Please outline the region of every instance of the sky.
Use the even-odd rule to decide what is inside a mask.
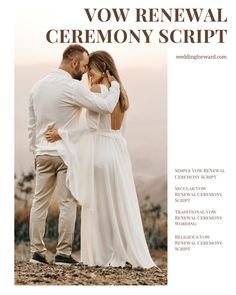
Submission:
[[[130,14],[125,22],[116,22],[112,16],[110,22],[102,22],[95,18],[90,22],[85,12],[84,8],[77,3],[76,8],[56,6],[56,8],[32,7],[30,11],[23,6],[19,6],[15,12],[15,63],[24,65],[39,62],[49,63],[50,62],[58,62],[58,59],[67,44],[61,44],[57,43],[53,44],[46,41],[46,35],[48,31],[52,29],[57,30],[82,30],[91,29],[95,30],[100,29],[104,31],[111,29],[115,32],[117,30],[122,29],[127,31],[131,29],[135,31],[143,29],[148,29],[149,26],[145,24],[138,24],[134,22],[133,11],[130,7]],[[166,47],[157,43],[146,44],[134,42],[133,44],[127,43],[121,44],[117,43],[107,44],[100,43],[88,44],[82,44],[90,51],[101,49],[111,52],[116,58],[117,63],[122,67],[132,67],[136,66],[145,67],[154,67],[165,64]],[[106,11],[101,14],[105,20],[106,15]]]
[[[154,182],[159,188],[165,186],[167,170],[167,49],[164,45],[136,43],[82,44],[90,52],[97,50],[106,50],[113,56],[130,100],[130,106],[127,116],[126,137],[136,180],[145,191],[145,186],[154,189]],[[144,28],[132,22],[132,8],[130,18],[124,23],[118,23],[111,20],[108,24],[96,20],[90,23],[81,4],[77,1],[75,6],[70,5],[53,7],[49,5],[46,10],[43,6],[26,8],[22,5],[15,10],[15,172],[18,176],[23,171],[29,171],[33,165],[33,157],[28,148],[27,128],[28,114],[28,103],[29,91],[36,82],[59,65],[64,50],[69,44],[49,43],[46,39],[46,33],[51,29],[65,29],[69,30],[76,29],[80,30],[91,29],[95,30],[99,29],[106,30],[110,28],[114,30],[122,29],[126,30],[130,29],[135,30]],[[99,4],[86,7],[99,7]],[[112,7],[107,1],[107,8]],[[126,7],[120,4],[119,7]]]

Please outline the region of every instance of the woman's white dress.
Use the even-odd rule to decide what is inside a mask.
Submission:
[[[125,266],[127,261],[134,267],[139,266],[145,268],[156,266],[150,255],[145,238],[140,212],[132,171],[131,163],[125,139],[122,134],[122,129],[117,131],[111,129],[111,114],[102,115],[91,111],[87,111],[87,128],[82,130],[81,129],[71,130],[58,130],[63,140],[58,142],[58,150],[68,167],[67,178],[67,185],[82,207],[81,216],[81,262],[87,265],[92,266],[96,265],[103,266]],[[106,95],[108,90],[105,85],[101,85],[101,96]]]

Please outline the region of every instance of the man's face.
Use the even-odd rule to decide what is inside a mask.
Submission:
[[[78,60],[78,65],[75,67],[74,72],[73,78],[79,80],[81,80],[83,75],[84,74],[86,73],[88,69],[89,57],[87,53],[85,52],[83,52],[82,60],[79,62]]]

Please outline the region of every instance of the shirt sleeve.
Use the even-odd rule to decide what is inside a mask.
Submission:
[[[29,101],[28,118],[28,133],[29,147],[30,151],[34,153],[35,151],[36,132],[36,119],[33,105],[32,92],[30,95]]]
[[[100,96],[95,93],[91,92],[84,84],[80,82],[76,84],[74,95],[74,102],[78,105],[86,108],[93,111],[105,114],[110,113],[112,113],[119,99],[120,93],[120,87],[118,82],[116,81],[111,81],[111,86],[107,95],[108,96],[102,97]]]

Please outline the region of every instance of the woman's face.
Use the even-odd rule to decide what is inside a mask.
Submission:
[[[103,77],[102,72],[101,72],[96,68],[92,66],[90,68],[89,66],[88,72],[88,76],[90,80],[91,84],[96,84],[100,83]]]

